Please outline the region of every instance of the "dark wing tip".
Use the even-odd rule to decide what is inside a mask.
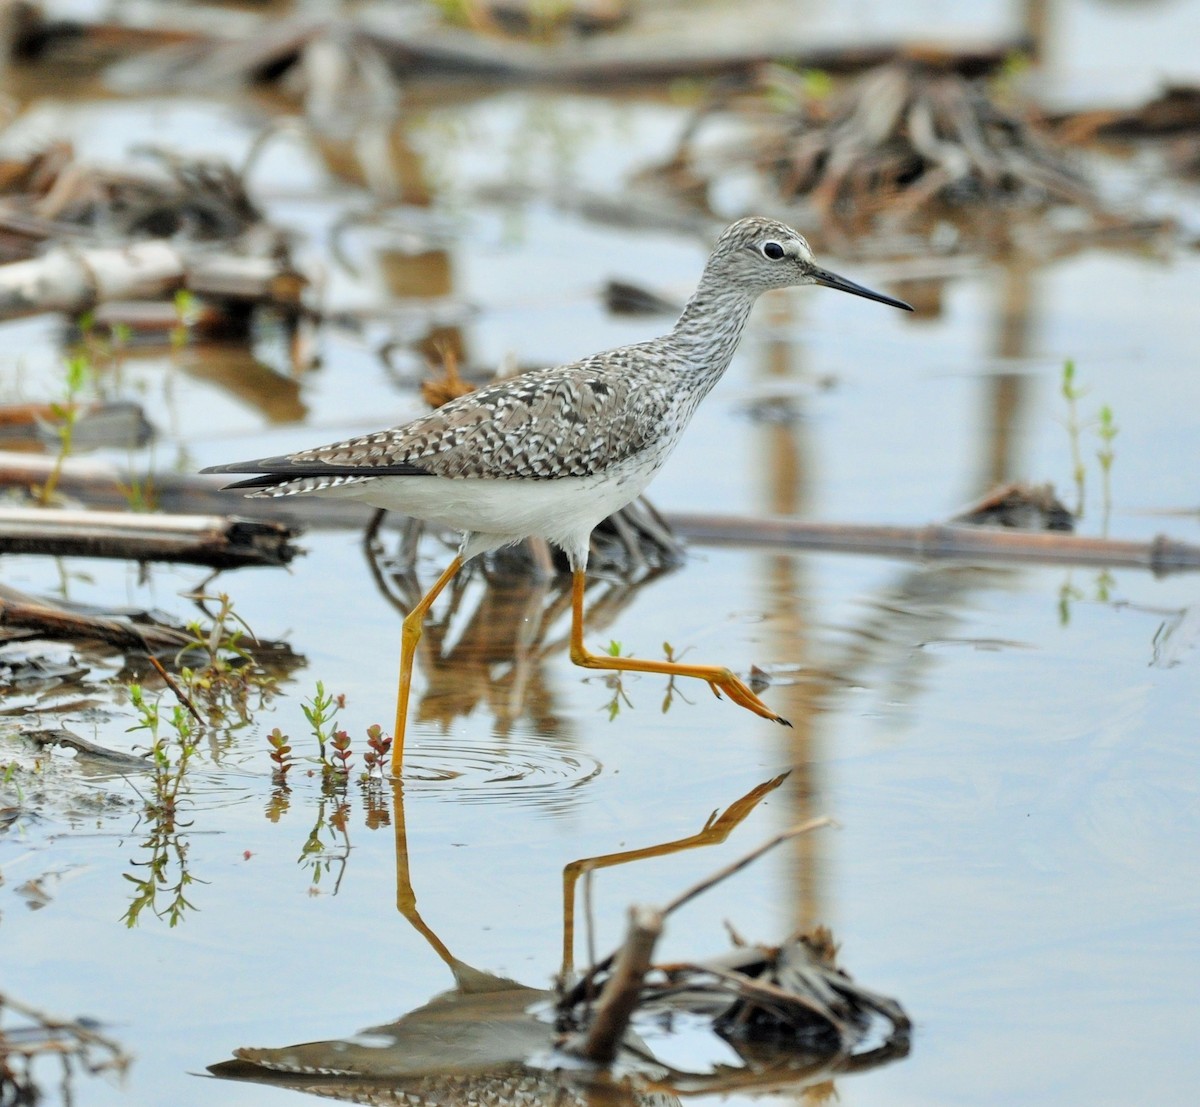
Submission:
[[[203,474],[258,474],[250,479],[225,486],[229,488],[262,487],[298,479],[343,476],[373,477],[382,476],[423,476],[432,475],[429,470],[410,463],[398,462],[373,465],[338,464],[316,460],[303,460],[287,455],[265,458],[206,467],[199,471]]]
[[[279,474],[296,465],[286,455],[266,458],[256,459],[206,467],[199,471],[204,474],[238,474],[271,472]]]

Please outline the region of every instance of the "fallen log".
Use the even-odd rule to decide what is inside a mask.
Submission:
[[[142,561],[184,562],[222,569],[258,565],[284,565],[291,561],[298,550],[291,542],[297,531],[277,521],[244,519],[234,516],[141,514],[123,512],[20,508],[0,508],[0,553],[117,558]]]
[[[236,512],[239,517],[280,521],[327,529],[364,529],[374,516],[375,509],[343,500],[305,500],[288,496],[288,504],[270,499],[249,499],[236,492],[222,492],[221,487],[229,478],[173,473],[127,474],[107,463],[83,457],[69,457],[63,462],[56,486],[57,493],[71,500],[83,502],[93,508],[119,510],[128,506],[128,489],[136,483],[153,490],[155,506],[167,513],[217,515]],[[55,467],[55,459],[47,456],[0,450],[0,488],[31,488],[44,484]],[[389,525],[400,526],[404,519],[398,516]]]

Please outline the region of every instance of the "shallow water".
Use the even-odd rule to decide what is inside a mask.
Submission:
[[[137,1058],[124,1083],[77,1080],[76,1103],[282,1103],[286,1092],[197,1076],[236,1049],[347,1036],[416,1008],[453,982],[433,943],[396,910],[407,872],[423,924],[461,961],[542,988],[559,966],[563,945],[562,870],[574,861],[688,838],[757,786],[790,772],[722,843],[600,870],[593,884],[596,949],[618,942],[630,902],[660,903],[787,825],[826,814],[840,825],[794,841],[691,905],[666,930],[664,960],[713,953],[726,945],[725,919],[749,938],[777,942],[797,926],[831,925],[847,969],[866,986],[900,1000],[917,1024],[910,1058],[836,1083],[841,1103],[1186,1103],[1200,1078],[1191,1032],[1200,985],[1196,651],[1187,637],[1200,581],[1128,571],[912,563],[878,558],[694,547],[684,567],[633,590],[600,584],[589,642],[658,657],[664,639],[692,659],[773,673],[765,698],[796,725],[785,731],[681,683],[664,712],[665,680],[627,676],[615,718],[611,684],[568,664],[562,614],[538,643],[525,630],[556,592],[469,583],[442,645],[454,661],[418,672],[404,790],[349,788],[344,833],[318,778],[294,769],[286,796],[273,788],[264,735],[278,725],[302,754],[315,753],[300,706],[319,681],[348,699],[339,719],[360,745],[368,724],[390,726],[400,614],[376,591],[356,533],[313,532],[292,570],[227,573],[217,582],[260,636],[285,639],[306,662],[253,722],[202,748],[189,773],[183,842],[192,907],[174,929],[145,911],[132,929],[122,922],[150,851],[136,783],[53,756],[38,799],[0,838],[0,989],[54,1013],[97,1017]],[[940,315],[918,319],[820,289],[796,290],[760,307],[732,368],[651,490],[659,508],[918,525],[948,516],[999,477],[1053,482],[1068,503],[1075,497],[1062,361],[1077,361],[1086,470],[1084,533],[1198,541],[1195,474],[1198,338],[1192,314],[1200,257],[1178,249],[1156,259],[1091,250],[1020,275],[983,263],[946,283]],[[682,114],[669,106],[546,93],[506,92],[414,113],[407,136],[445,192],[449,282],[435,299],[460,326],[470,365],[554,363],[662,331],[664,321],[609,317],[596,293],[605,277],[636,277],[682,298],[706,254],[698,238],[590,223],[545,199],[500,206],[472,200],[472,189],[524,167],[530,179],[608,190],[672,143]],[[129,359],[124,378],[164,431],[153,461],[186,469],[330,440],[418,412],[420,400],[388,379],[370,343],[413,324],[400,312],[363,338],[333,329],[322,337],[325,365],[296,385],[271,334],[260,338],[255,368],[198,350]],[[44,115],[93,155],[134,140],[152,119],[183,148],[239,156],[254,135],[254,116],[192,101],[61,103]],[[201,570],[7,558],[5,583],[82,599],[158,606],[184,618]],[[280,138],[253,177],[274,216],[298,228],[319,258],[338,214],[368,197],[337,184],[302,140]],[[395,272],[396,224],[365,226],[346,236],[360,276],[330,266],[332,306],[377,303]],[[46,320],[4,326],[8,392],[53,394],[58,328]],[[129,706],[44,719],[121,750],[140,742]],[[1097,50],[1062,70],[1112,69],[1124,14],[1113,8],[1106,38],[1094,30],[1104,5],[1065,5]],[[1119,427],[1106,510],[1093,420],[1105,403]],[[449,553],[428,541],[419,568],[428,583]],[[1024,280],[1026,313],[1006,330],[1003,309]],[[763,398],[787,400],[790,419],[754,418]],[[871,285],[882,277],[832,257],[831,266]],[[1155,5],[1148,25],[1168,10],[1196,19],[1197,4]],[[588,959],[582,919],[573,955]]]

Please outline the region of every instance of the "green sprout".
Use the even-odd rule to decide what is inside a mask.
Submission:
[[[92,370],[90,359],[85,354],[76,354],[66,359],[65,368],[64,393],[61,399],[50,404],[50,409],[54,422],[54,430],[59,443],[56,458],[50,474],[40,491],[38,501],[41,506],[47,506],[51,501],[61,477],[63,466],[73,451],[74,433],[81,415],[80,396],[91,380]]]

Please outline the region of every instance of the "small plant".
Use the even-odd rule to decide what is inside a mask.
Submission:
[[[132,474],[128,482],[121,482],[118,486],[125,500],[127,508],[132,512],[144,514],[153,512],[158,510],[159,504],[158,492],[152,474],[143,478]]]
[[[384,734],[382,727],[378,724],[373,724],[367,728],[367,749],[363,756],[363,760],[367,771],[366,776],[367,780],[382,779],[386,773],[386,767],[393,743],[392,737]]]
[[[1111,409],[1107,404],[1100,409],[1097,433],[1101,443],[1096,455],[1101,468],[1103,492],[1103,517],[1102,532],[1107,533],[1112,504],[1111,483],[1111,470],[1115,455],[1113,444],[1118,432]]]
[[[196,749],[194,719],[182,705],[176,704],[165,719],[158,703],[146,700],[142,687],[133,683],[129,688],[130,699],[141,720],[131,730],[146,730],[150,737],[151,794],[143,796],[143,810],[138,820],[147,822],[150,830],[140,846],[150,854],[146,860],[131,863],[143,872],[125,875],[125,879],[135,886],[135,894],[123,918],[128,928],[136,926],[143,911],[148,908],[159,918],[166,918],[170,927],[175,927],[194,906],[185,894],[195,878],[189,873],[187,859],[188,847],[183,831],[190,825],[179,822],[180,802],[189,762]],[[159,894],[165,890],[169,897],[164,905],[159,902]],[[171,734],[159,733],[168,726]]]
[[[61,399],[50,404],[50,410],[54,420],[54,430],[59,443],[55,461],[50,474],[40,490],[37,503],[46,507],[53,499],[65,462],[72,455],[75,430],[81,414],[80,397],[92,376],[90,360],[83,354],[77,354],[68,358],[65,364],[64,394]]]
[[[694,701],[689,700],[685,695],[676,688],[676,678],[673,674],[669,679],[661,709],[663,714],[667,713],[672,705],[674,697],[678,696],[686,703],[690,704]],[[664,658],[671,663],[677,663],[688,652],[688,648],[677,654],[669,641],[663,641]]]
[[[345,730],[338,730],[333,733],[330,743],[333,750],[330,760],[330,768],[343,779],[348,778],[351,766],[351,741],[349,733]]]
[[[1076,384],[1076,367],[1073,360],[1068,359],[1064,364],[1060,391],[1067,403],[1067,427],[1071,454],[1072,476],[1076,489],[1076,506],[1074,512],[1075,518],[1082,518],[1084,513],[1087,472],[1081,441],[1083,425],[1079,413],[1079,401],[1087,391]],[[1096,453],[1101,473],[1103,504],[1102,532],[1106,533],[1112,505],[1111,486],[1111,473],[1115,455],[1113,443],[1118,432],[1111,407],[1104,405],[1100,409],[1095,424],[1100,446]]]
[[[251,693],[257,691],[262,698],[274,689],[274,680],[255,663],[249,644],[258,642],[248,624],[235,612],[233,602],[227,593],[219,593],[215,597],[200,593],[192,596],[209,618],[207,625],[200,620],[191,620],[186,627],[188,639],[177,653],[176,659],[187,695],[205,707],[209,722],[222,723],[232,712],[243,724],[250,719],[249,701]],[[192,668],[181,664],[189,656],[199,656],[199,663]],[[204,604],[216,602],[216,611],[209,611]]]
[[[291,755],[292,749],[288,738],[277,726],[267,737],[271,750],[270,757],[275,766],[274,771],[279,783],[285,781],[287,774],[293,766],[294,760]]]
[[[327,692],[323,682],[317,681],[316,693],[312,699],[302,704],[303,711],[312,729],[318,744],[320,761],[323,766],[331,766],[326,751],[326,746],[332,739],[334,732],[333,725],[339,710],[345,706],[345,695],[333,696]]]
[[[190,328],[195,324],[199,313],[195,296],[189,291],[182,289],[176,291],[174,298],[174,305],[177,321],[170,333],[170,344],[173,351],[178,351],[188,344]]]
[[[1072,464],[1072,477],[1075,484],[1077,496],[1075,509],[1073,513],[1077,518],[1082,517],[1084,508],[1086,481],[1086,469],[1080,444],[1080,428],[1078,412],[1078,402],[1084,392],[1075,384],[1076,370],[1074,359],[1068,359],[1064,364],[1061,386],[1061,391],[1068,407],[1067,426]]]
[[[2,767],[0,771],[0,783],[12,786],[16,794],[18,808],[24,804],[24,798],[22,789],[19,780],[17,779],[18,767],[17,762],[10,762]]]

